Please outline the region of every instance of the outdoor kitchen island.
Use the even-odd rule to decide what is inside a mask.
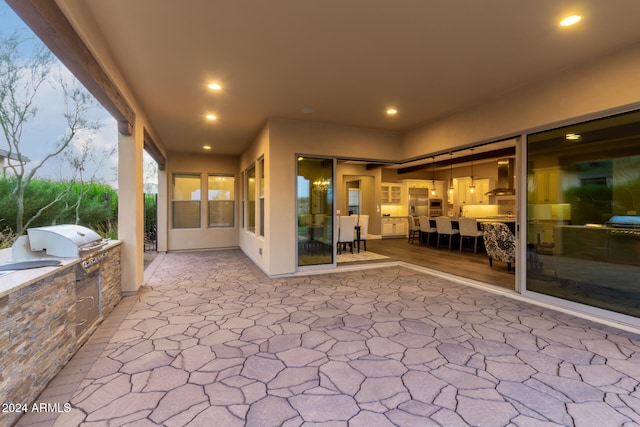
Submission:
[[[92,253],[92,259],[101,259],[98,268],[91,273],[98,285],[97,296],[77,296],[84,260],[80,258],[61,259],[58,267],[43,267],[6,272],[0,271],[0,320],[2,327],[0,331],[0,404],[6,405],[0,413],[0,425],[13,425],[26,409],[20,406],[26,405],[28,413],[33,403],[46,386],[73,356],[98,326],[121,300],[121,278],[120,273],[121,241],[105,241],[98,251]],[[97,314],[91,320],[78,318],[84,316],[82,307],[77,307],[85,304]],[[11,260],[12,254],[11,249],[0,250],[0,263]]]

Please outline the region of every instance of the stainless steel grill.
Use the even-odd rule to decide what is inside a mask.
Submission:
[[[608,220],[605,225],[610,228],[639,229],[640,231],[640,216],[620,215],[615,215]]]
[[[108,259],[108,253],[99,251],[109,242],[92,230],[82,226],[71,224],[51,226],[27,229],[27,236],[21,236],[12,247],[13,265],[22,268],[36,268],[48,263],[57,262],[61,259],[81,259],[76,269],[76,277],[75,290],[77,299],[75,304],[76,320],[76,336],[81,336],[94,322],[99,317],[101,310],[101,280],[100,265]]]
[[[22,236],[17,240],[12,249],[12,260],[21,261],[23,265],[31,264],[38,266],[38,261],[60,259],[69,259],[80,258],[82,267],[89,273],[99,268],[99,264],[107,258],[107,253],[96,254],[108,241],[104,239],[97,233],[89,228],[73,224],[57,225],[27,229],[27,236]]]
[[[608,261],[617,263],[632,265],[640,265],[640,216],[624,215],[617,215],[610,218],[605,224],[605,228],[607,232],[607,244]]]
[[[33,228],[27,230],[31,251],[44,251],[49,255],[66,258],[81,258],[86,254],[94,251],[107,243],[101,236],[91,229],[82,226],[71,224],[58,225],[45,227]]]

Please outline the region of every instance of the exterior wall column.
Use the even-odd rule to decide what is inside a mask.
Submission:
[[[157,215],[157,248],[158,252],[166,252],[168,248],[168,233],[169,229],[168,220],[168,210],[170,207],[170,202],[168,197],[169,189],[168,176],[167,167],[163,170],[158,170],[158,180]]]
[[[131,136],[119,134],[118,139],[118,155],[119,159],[118,178],[119,207],[118,212],[118,238],[123,241],[121,261],[121,269],[122,291],[124,295],[136,293],[144,280],[144,206],[143,183],[143,149],[144,145],[143,126],[137,121]]]

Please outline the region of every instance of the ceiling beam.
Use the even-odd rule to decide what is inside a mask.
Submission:
[[[4,0],[16,13],[101,104],[118,122],[118,129],[121,134],[130,135],[135,121],[135,113],[128,104],[122,94],[100,65],[79,36],[54,0]]]
[[[377,163],[373,162],[371,163],[367,163],[365,167],[366,170],[371,170],[383,167],[388,166],[391,164],[389,163]]]
[[[159,171],[164,171],[166,167],[166,158],[157,145],[145,127],[144,132],[144,148],[147,153],[157,162]]]
[[[410,173],[418,171],[435,169],[468,162],[489,159],[497,159],[505,157],[514,156],[515,154],[515,146],[496,150],[483,152],[471,155],[467,155],[459,157],[455,157],[442,160],[436,162],[402,168],[397,169],[397,173],[400,174]],[[430,156],[424,158],[426,159],[430,158]]]

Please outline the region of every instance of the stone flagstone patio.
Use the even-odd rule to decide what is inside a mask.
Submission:
[[[134,304],[70,399],[73,410],[58,416],[55,426],[321,426],[380,427],[387,426],[640,426],[640,336],[594,323],[401,266],[390,266],[354,271],[276,279],[268,279],[238,249],[195,253],[172,253],[158,258],[153,265],[155,269]],[[27,415],[19,424],[29,425]]]

